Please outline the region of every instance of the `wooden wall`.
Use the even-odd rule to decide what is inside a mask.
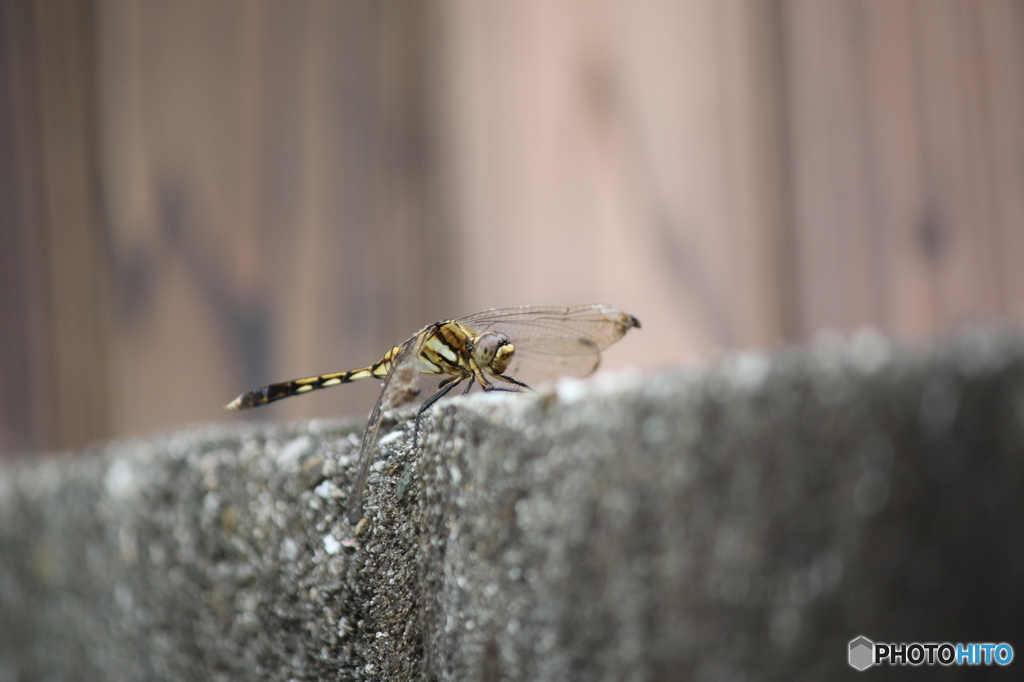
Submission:
[[[645,328],[609,351],[606,366],[660,367],[738,347],[774,347],[828,329],[849,332],[865,325],[921,340],[971,320],[1022,317],[1024,299],[1024,4],[1016,0],[527,0],[520,2],[356,2],[11,0],[0,12],[0,454],[72,447],[94,438],[226,418],[219,406],[243,390],[271,381],[365,365],[430,321],[508,305],[606,301],[638,315]],[[357,385],[268,407],[257,418],[368,413],[378,387]]]

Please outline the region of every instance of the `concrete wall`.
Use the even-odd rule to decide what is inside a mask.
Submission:
[[[438,409],[419,453],[410,452],[408,423],[397,423],[370,478],[365,525],[357,537],[344,518],[348,476],[355,464],[360,424],[345,421],[195,428],[134,441],[111,442],[79,457],[0,471],[0,680],[71,679],[137,680],[164,679],[550,679],[831,679],[848,674],[847,642],[862,634],[875,641],[1021,642],[1024,601],[1024,505],[1024,339],[1009,332],[970,332],[929,350],[903,352],[866,333],[847,343],[824,342],[772,358],[736,355],[713,367],[567,383],[531,396],[496,395],[453,400]],[[874,669],[873,674],[934,679],[963,673],[959,668]]]

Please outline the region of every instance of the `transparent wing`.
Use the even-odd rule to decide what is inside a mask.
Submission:
[[[597,368],[602,350],[621,338],[631,328],[640,326],[636,318],[613,306],[601,304],[590,304],[568,307],[530,306],[486,311],[463,318],[458,321],[478,333],[489,331],[502,332],[508,336],[515,346],[515,354],[506,374],[528,383],[560,376],[586,376]]]
[[[416,388],[418,376],[417,359],[427,335],[424,330],[402,345],[401,350],[394,359],[389,373],[384,380],[382,390],[368,421],[360,449],[360,455],[356,477],[352,485],[348,505],[348,521],[353,524],[357,523],[362,516],[363,496],[369,472],[374,459],[382,416],[387,411],[407,404],[414,401],[418,395]]]

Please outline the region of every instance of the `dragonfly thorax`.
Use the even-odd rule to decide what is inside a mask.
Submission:
[[[471,339],[473,358],[476,365],[492,374],[497,375],[504,373],[512,359],[515,351],[512,343],[505,334],[498,332],[487,332]]]

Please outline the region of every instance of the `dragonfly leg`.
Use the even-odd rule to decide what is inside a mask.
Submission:
[[[521,392],[520,389],[495,386],[492,382],[485,377],[483,373],[480,373],[475,376],[485,391],[514,392]],[[514,379],[498,373],[497,376],[508,382],[527,389],[531,388],[525,384]]]
[[[516,385],[528,390],[533,390],[531,387],[524,383],[519,381],[512,377],[502,374],[497,374],[500,378],[508,382]],[[508,390],[515,390],[513,389],[505,389]]]
[[[425,401],[421,406],[417,414],[415,421],[413,439],[413,448],[417,448],[418,439],[418,435],[421,425],[421,421],[425,413],[434,403],[445,395],[453,388],[466,378],[456,375],[442,382],[438,390]]]

